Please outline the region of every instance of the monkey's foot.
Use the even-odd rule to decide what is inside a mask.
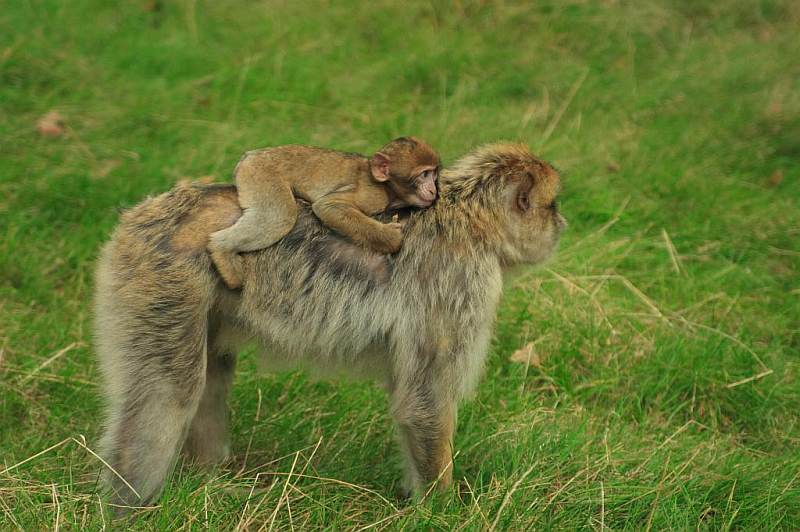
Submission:
[[[240,263],[241,259],[237,254],[233,253],[222,252],[217,250],[210,250],[210,254],[213,262],[217,270],[226,286],[231,289],[238,289],[242,286],[242,281],[240,273]]]
[[[201,466],[206,467],[211,467],[225,462],[229,460],[231,456],[230,443],[225,439],[215,439],[213,435],[204,439],[198,435],[190,435],[184,447],[184,454]]]

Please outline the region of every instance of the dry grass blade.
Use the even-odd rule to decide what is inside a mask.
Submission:
[[[57,490],[55,483],[51,483],[52,491],[52,496],[54,503],[56,507],[56,511],[55,520],[53,528],[54,532],[58,532],[60,528],[61,508],[58,495]]]
[[[605,528],[605,497],[604,484],[601,480],[600,484],[601,500],[601,517],[600,526],[602,532]]]
[[[103,506],[103,503],[100,498],[99,493],[97,496],[97,501],[99,509],[100,517],[101,517],[102,529],[103,531],[106,530],[106,524]]]
[[[76,348],[85,345],[81,342],[74,342],[59,350],[47,359],[41,364],[25,376],[20,379],[18,384],[23,384],[27,382],[43,369],[68,352]]]
[[[730,389],[765,377],[773,373],[773,369],[769,369],[757,374],[726,385],[726,388]]]
[[[257,473],[253,480],[253,483],[251,487],[247,498],[240,518],[235,528],[235,531],[243,530],[247,523],[249,523],[249,519],[245,522],[245,516],[246,516],[250,501],[252,498],[261,473]],[[266,492],[263,496],[266,497]]]
[[[323,482],[328,482],[344,486],[348,488],[375,496],[383,502],[394,511],[398,511],[398,508],[394,504],[379,493],[371,489],[355,484],[350,483],[342,480],[328,477],[323,477],[305,474],[294,474],[295,478],[302,478],[316,480]],[[278,476],[287,475],[289,473],[279,472],[274,472],[270,474]]]
[[[283,502],[285,497],[287,497],[287,490],[299,457],[299,453],[300,452],[296,453],[290,470],[285,480],[282,492],[276,505],[271,516],[269,530],[272,530],[278,513]]]
[[[646,295],[624,276],[618,274],[618,278],[622,281],[623,285],[645,304],[652,312],[656,316],[669,325],[671,324],[661,311],[650,298]]]
[[[537,342],[530,342],[514,352],[509,358],[510,361],[524,364],[528,366],[533,366],[539,368],[541,367],[541,360],[534,348],[534,344]]]
[[[402,510],[400,511],[385,517],[373,523],[371,523],[360,528],[358,528],[356,532],[362,532],[379,526],[392,520],[396,519],[406,513],[407,513],[407,510]]]
[[[588,297],[612,333],[616,333],[616,329],[608,318],[608,313],[606,310],[597,298],[594,292],[590,292],[572,280],[565,276],[558,273],[551,269],[547,268],[546,270],[569,288],[574,288]]]
[[[138,497],[136,498],[141,498],[141,496],[133,486],[118,472],[106,461],[91,449],[84,443],[74,438],[69,438],[73,441],[78,445],[84,449],[97,459],[116,476]],[[81,434],[81,439],[86,440]]]
[[[568,93],[564,101],[556,113],[552,121],[548,125],[540,140],[540,145],[544,145],[552,134],[562,118],[564,113],[571,103],[581,86],[588,76],[589,70],[585,69],[579,77],[570,88]]]
[[[572,252],[583,249],[585,243],[590,240],[598,237],[604,234],[621,219],[621,217],[631,200],[631,196],[627,196],[610,220],[582,238],[568,248],[560,251],[559,256],[565,257]]]
[[[496,530],[498,523],[503,511],[508,504],[515,491],[518,489],[521,484],[533,470],[537,464],[533,464],[529,469],[525,471],[506,494],[499,508],[490,528],[490,532]]]
[[[763,369],[764,372],[771,372],[771,369],[767,366],[756,352],[746,344],[739,339],[719,329],[695,322],[689,321],[682,317],[678,317],[681,321],[690,327],[696,327],[716,334],[731,341],[745,350],[752,356]]]
[[[73,438],[65,438],[65,439],[23,460],[13,465],[8,467],[0,472],[0,475],[4,475],[33,460],[69,442]]]
[[[695,420],[689,420],[675,431],[668,437],[655,449],[650,453],[646,459],[642,462],[631,472],[631,476],[636,476],[653,457],[670,442],[674,440],[676,437],[687,429],[693,424],[695,424]]]
[[[666,230],[663,227],[661,231],[668,253],[669,253],[673,268],[677,274],[683,274],[683,270],[680,258],[674,245]]]

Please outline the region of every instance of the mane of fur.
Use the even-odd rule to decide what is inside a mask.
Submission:
[[[489,186],[499,184],[497,179],[520,162],[533,160],[527,146],[519,143],[500,142],[481,146],[462,157],[442,172],[440,176],[440,182],[442,199],[451,202],[467,200],[484,190]]]

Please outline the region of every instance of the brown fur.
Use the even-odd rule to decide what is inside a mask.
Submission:
[[[247,152],[241,159],[233,173],[244,214],[236,224],[212,233],[209,246],[212,258],[223,279],[230,288],[237,288],[242,284],[238,253],[266,248],[287,234],[294,226],[297,216],[296,198],[311,202],[313,211],[325,225],[358,244],[382,253],[395,253],[400,247],[402,240],[401,226],[396,223],[382,224],[369,217],[390,208],[430,205],[419,198],[426,186],[435,195],[435,171],[439,165],[438,155],[428,144],[412,137],[402,137],[389,143],[370,159],[360,155],[306,146],[283,146]],[[424,175],[429,181],[419,180]]]
[[[241,215],[242,211],[238,203],[236,191],[232,186],[217,194],[209,194],[198,208],[187,217],[172,237],[171,244],[175,251],[181,253],[197,253],[205,250],[208,245],[210,234],[233,225]]]
[[[441,173],[441,199],[430,209],[412,213],[406,223],[406,246],[391,258],[357,246],[331,232],[316,219],[307,205],[298,204],[299,220],[289,234],[270,248],[242,255],[243,291],[229,291],[220,281],[207,254],[198,251],[200,242],[233,214],[228,188],[183,185],[127,211],[99,260],[95,306],[97,348],[108,407],[102,455],[136,492],[108,470],[102,480],[117,503],[141,504],[153,501],[160,491],[181,444],[202,462],[222,460],[228,454],[226,400],[240,343],[255,338],[265,364],[277,369],[303,367],[320,376],[340,373],[374,379],[386,388],[406,464],[405,487],[418,493],[434,482],[445,488],[452,480],[452,441],[458,403],[474,390],[486,358],[496,306],[502,290],[502,270],[516,264],[541,262],[552,253],[565,222],[553,204],[559,187],[558,173],[519,144],[498,144],[478,148]]]

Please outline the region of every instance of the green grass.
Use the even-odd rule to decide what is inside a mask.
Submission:
[[[369,153],[397,134],[417,134],[438,147],[447,163],[481,142],[520,139],[564,171],[563,211],[571,223],[558,256],[544,268],[520,271],[508,280],[485,378],[475,399],[461,409],[456,439],[458,492],[407,505],[394,495],[400,477],[385,396],[368,384],[313,383],[303,374],[258,377],[252,357],[245,356],[232,400],[234,462],[209,474],[181,462],[157,508],[139,512],[137,528],[260,528],[482,528],[747,529],[800,529],[800,58],[798,2],[745,0],[720,2],[667,1],[423,2],[166,2],[154,12],[144,0],[127,2],[25,0],[4,5],[0,20],[0,529],[97,528],[108,522],[96,494],[97,461],[79,442],[95,446],[101,406],[90,332],[93,261],[116,221],[118,210],[171,187],[178,179],[206,176],[225,181],[242,151],[267,145],[307,143]],[[37,136],[35,120],[53,108],[66,118],[67,134],[55,139]],[[541,363],[526,368],[508,357],[531,341]]]

